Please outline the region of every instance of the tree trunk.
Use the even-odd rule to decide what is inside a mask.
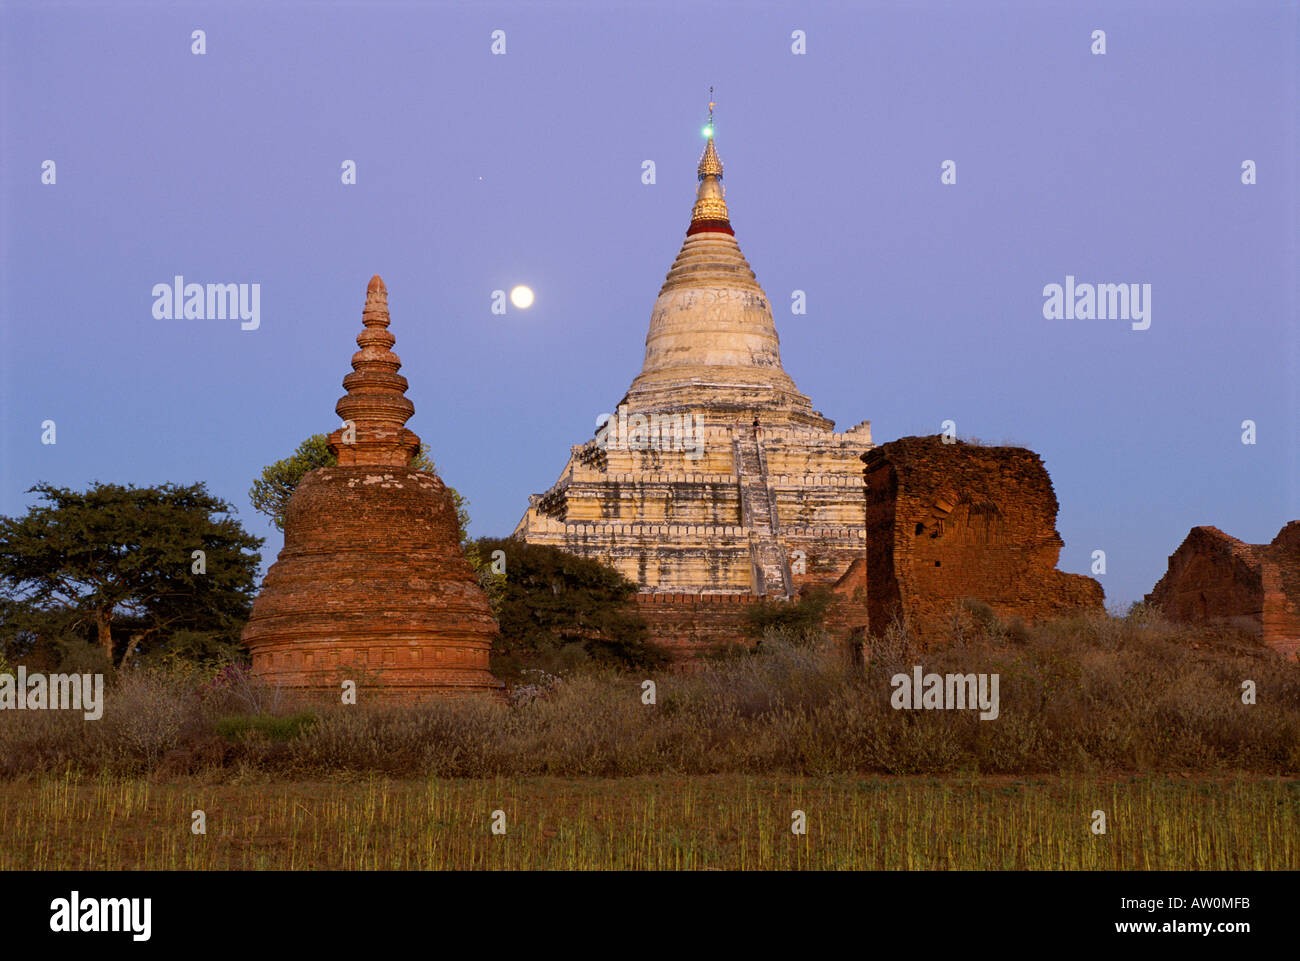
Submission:
[[[110,611],[106,609],[102,609],[96,612],[98,639],[100,644],[103,648],[108,662],[113,663],[114,642],[111,634]]]
[[[117,666],[119,670],[124,669],[127,665],[129,661],[134,660],[138,646],[144,636],[140,634],[135,634],[130,636],[126,648],[123,653],[121,660]]]

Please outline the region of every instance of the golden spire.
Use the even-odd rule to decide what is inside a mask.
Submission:
[[[721,180],[723,176],[723,165],[717,153],[712,136],[710,135],[698,166],[698,180],[703,181],[706,176],[713,176]]]
[[[722,183],[723,175],[723,165],[715,147],[713,113],[716,103],[712,100],[713,88],[710,87],[709,120],[706,130],[707,142],[700,160],[697,173],[700,184],[688,234],[709,231],[732,233],[725,198],[725,189]]]
[[[721,179],[723,175],[723,165],[716,151],[713,138],[714,124],[713,114],[716,103],[712,98],[714,88],[710,87],[709,120],[706,129],[707,143],[698,167],[698,178],[702,181],[707,176],[712,175]]]

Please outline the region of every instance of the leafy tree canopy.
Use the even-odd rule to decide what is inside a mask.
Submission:
[[[0,641],[16,646],[50,632],[91,632],[110,663],[118,664],[166,644],[173,635],[185,635],[188,644],[236,645],[254,599],[261,541],[244,530],[227,503],[209,494],[204,484],[139,487],[96,483],[84,493],[43,483],[29,489],[43,501],[21,517],[0,517]]]
[[[654,666],[666,660],[661,652],[647,641],[647,626],[635,609],[633,599],[638,586],[610,566],[552,547],[527,544],[517,539],[481,538],[474,542],[478,554],[490,564],[495,551],[504,552],[504,577],[497,609],[501,634],[493,653],[493,670],[509,677],[528,665],[557,668],[588,660],[626,666]]]

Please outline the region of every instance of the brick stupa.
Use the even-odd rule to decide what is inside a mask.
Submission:
[[[390,331],[386,286],[377,274],[369,283],[357,351],[335,410],[346,426],[329,435],[329,448],[339,464],[314,470],[301,479],[286,509],[284,546],[265,579],[243,635],[257,676],[291,689],[339,694],[341,681],[356,680],[359,691],[406,698],[434,695],[497,695],[503,686],[487,669],[491,642],[498,629],[487,599],[459,543],[457,515],[449,492],[437,474],[408,467],[420,448],[420,438],[404,426],[414,412]]]

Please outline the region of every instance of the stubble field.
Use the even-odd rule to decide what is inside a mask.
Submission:
[[[336,782],[194,783],[68,775],[0,786],[0,869],[289,869],[689,870],[840,869],[1259,870],[1300,868],[1300,780],[1261,778],[805,778],[748,776],[387,780]],[[1105,813],[1105,834],[1093,833],[1097,810]],[[203,811],[205,833],[195,834],[195,811]],[[795,834],[797,810],[805,816],[806,834]]]

